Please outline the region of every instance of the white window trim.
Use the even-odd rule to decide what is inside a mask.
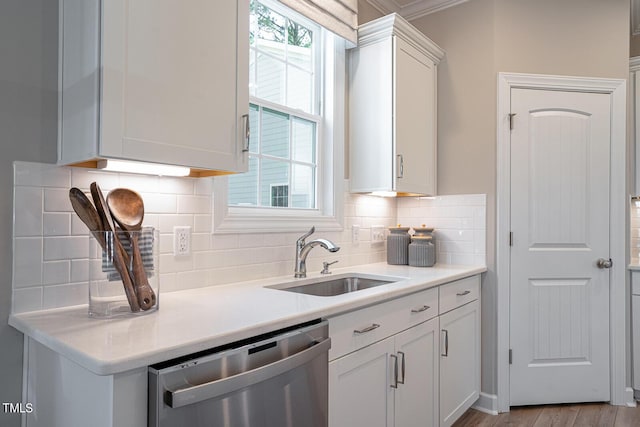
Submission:
[[[333,88],[333,91],[326,91],[322,105],[324,118],[322,128],[318,131],[323,138],[318,155],[318,168],[322,168],[322,179],[317,182],[317,195],[318,209],[307,209],[247,207],[228,207],[228,178],[223,176],[214,178],[213,217],[213,234],[281,232],[295,232],[308,230],[311,226],[315,226],[317,231],[341,231],[344,227],[344,154],[345,124],[345,86],[346,82],[345,53],[345,43],[343,39],[327,33],[324,42],[325,52],[333,51],[333,55],[326,55],[324,63],[325,70],[333,70],[333,73],[323,73],[323,84],[325,88]]]

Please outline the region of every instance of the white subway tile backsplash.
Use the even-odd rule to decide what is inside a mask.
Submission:
[[[75,168],[70,168],[71,172],[71,186],[76,187],[88,193],[91,182],[97,182],[101,189],[105,192],[120,186],[120,179],[118,174],[91,169]]]
[[[159,229],[163,232],[173,233],[173,227],[178,226],[188,226],[193,228],[194,224],[194,219],[193,215],[181,214],[174,214],[170,215],[161,215],[159,218]]]
[[[14,162],[14,185],[19,186],[50,187],[54,187],[69,188],[71,181],[71,173],[69,168],[61,168],[56,165],[26,162]]]
[[[145,204],[145,211],[147,211],[159,214],[173,214],[177,213],[177,196],[169,194],[141,193]]]
[[[46,188],[44,191],[44,212],[73,212],[73,209],[69,199],[69,189],[51,188]]]
[[[34,236],[41,236],[43,232],[43,223],[42,219],[43,205],[43,192],[41,188],[33,187],[16,187],[14,194],[15,215],[14,216],[14,232],[17,237]]]
[[[145,226],[152,226],[159,230],[159,270],[161,292],[165,292],[277,276],[289,276],[293,274],[295,251],[294,245],[301,232],[282,233],[212,234],[212,201],[213,179],[156,177],[16,162],[14,170],[16,175],[14,213],[17,219],[20,212],[32,212],[32,216],[16,223],[14,231],[14,313],[86,303],[89,269],[87,260],[89,232],[72,210],[68,197],[69,186],[76,186],[88,193],[90,183],[96,181],[105,193],[114,188],[127,187],[141,193],[145,203]],[[390,227],[400,222],[409,226],[435,226],[441,248],[437,262],[463,262],[484,263],[486,240],[485,195],[442,196],[427,199],[409,198],[394,199],[344,193],[344,230],[316,233],[318,237],[330,239],[342,248],[334,255],[319,249],[311,252],[307,262],[309,271],[321,270],[323,261],[339,260],[339,267],[386,261],[386,244],[370,242],[370,228],[375,225]],[[192,254],[185,257],[174,257],[173,252],[173,226],[192,226]],[[360,243],[351,243],[351,227],[354,223],[360,226]]]
[[[43,222],[43,230],[41,234],[44,236],[66,236],[71,235],[71,214],[67,213],[45,213],[41,215]]]
[[[43,287],[43,309],[49,309],[69,306],[86,304],[88,296],[88,283],[71,283],[62,285],[48,286]]]
[[[71,260],[66,260],[62,261],[44,262],[43,265],[43,278],[42,285],[65,284],[71,281]]]
[[[14,237],[13,268],[13,277],[14,287],[42,285],[42,263],[43,241],[42,237],[30,238],[24,238]]]
[[[89,237],[88,236],[75,236],[53,237],[45,237],[43,240],[44,242],[43,261],[50,261],[76,259],[88,258],[89,242]]]
[[[211,212],[211,197],[202,196],[184,195],[177,195],[177,212],[180,214],[205,214]]]
[[[15,313],[26,312],[40,310],[43,308],[42,299],[43,288],[40,286],[34,287],[13,289],[12,310]]]

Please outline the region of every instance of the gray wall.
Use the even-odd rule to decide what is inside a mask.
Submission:
[[[411,23],[447,51],[438,71],[438,194],[487,193],[487,264],[489,270],[484,279],[482,292],[483,340],[482,390],[493,395],[496,391],[496,279],[495,275],[496,191],[496,154],[497,72],[512,72],[622,78],[628,77],[630,7],[628,0],[471,0],[460,5],[415,20]],[[360,24],[381,15],[365,1],[359,2]]]
[[[0,4],[0,85],[0,396],[0,402],[21,402],[23,336],[7,324],[10,311],[12,274],[12,245],[13,161],[18,160],[54,163],[56,159],[57,127],[57,89],[58,19],[57,15],[58,3],[54,0],[3,0]],[[20,426],[20,416],[4,414],[0,407],[0,426]]]

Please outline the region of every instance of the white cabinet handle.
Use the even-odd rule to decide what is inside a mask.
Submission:
[[[423,305],[423,306],[419,308],[411,309],[411,313],[418,313],[423,312],[431,308],[427,305]]]
[[[380,327],[380,325],[374,323],[369,326],[361,329],[358,329],[354,330],[354,333],[357,334],[363,334],[374,330]]]

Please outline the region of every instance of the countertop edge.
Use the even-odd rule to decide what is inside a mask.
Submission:
[[[140,352],[131,357],[126,357],[107,359],[96,357],[66,343],[63,339],[40,328],[35,320],[41,315],[62,315],[72,310],[79,311],[78,307],[66,309],[54,309],[41,312],[32,312],[9,315],[9,325],[48,348],[56,352],[95,374],[103,376],[116,374],[141,368],[163,361],[172,359],[257,335],[319,318],[327,318],[407,295],[468,277],[487,272],[486,266],[457,266],[459,271],[445,276],[412,284],[404,287],[342,303],[333,304],[325,308],[271,318],[247,327],[240,327],[227,332],[203,336],[184,344],[153,349],[146,352]],[[178,293],[201,290],[206,288],[202,288],[176,292]],[[351,270],[358,269],[355,265]],[[216,287],[212,287],[214,293]]]

